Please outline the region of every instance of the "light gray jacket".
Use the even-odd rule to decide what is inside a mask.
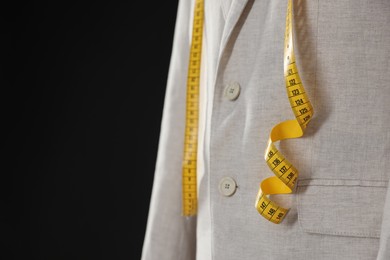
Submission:
[[[185,115],[185,99],[193,0],[180,0],[173,49],[165,102],[153,191],[142,256],[143,260],[188,260],[315,259],[369,259],[390,260],[390,190],[389,186],[390,170],[390,71],[389,67],[390,35],[390,0],[294,0],[295,53],[301,77],[315,112],[303,138],[284,140],[277,146],[301,173],[294,194],[281,198],[292,207],[282,224],[276,225],[267,221],[259,215],[254,206],[259,184],[263,179],[272,176],[263,158],[269,134],[273,126],[282,121],[294,118],[285,92],[283,73],[283,45],[287,0],[205,0],[205,32],[202,74],[205,99],[202,104],[204,113],[204,124],[198,157],[201,162],[198,179],[199,212],[197,217],[187,218],[181,216],[181,169],[183,154]],[[237,182],[237,189],[231,197],[222,196],[218,188],[220,180],[229,176]],[[225,97],[225,88],[233,82],[240,84],[240,95],[234,102]]]

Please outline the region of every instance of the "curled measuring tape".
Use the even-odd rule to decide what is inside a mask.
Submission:
[[[279,224],[288,212],[288,209],[282,207],[270,199],[269,195],[276,194],[287,194],[292,192],[299,174],[297,169],[287,160],[275,146],[275,142],[291,138],[297,138],[302,136],[306,127],[313,115],[313,108],[307,96],[297,69],[293,45],[292,10],[292,0],[288,0],[288,4],[286,16],[286,22],[284,48],[284,75],[287,93],[291,108],[295,116],[295,119],[282,122],[272,128],[270,135],[264,157],[267,164],[275,176],[264,179],[261,183],[259,191],[256,200],[255,206],[260,214],[268,220],[274,223]]]
[[[184,216],[191,216],[196,215],[197,209],[197,156],[198,134],[199,97],[200,71],[202,46],[203,26],[204,4],[204,0],[195,0],[194,16],[193,23],[192,38],[190,50],[190,59],[188,68],[187,83],[186,112],[185,138],[184,145],[184,156],[182,168],[182,198],[183,206],[182,210]]]

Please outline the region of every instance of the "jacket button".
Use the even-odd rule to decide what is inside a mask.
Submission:
[[[240,87],[239,83],[235,82],[228,84],[225,89],[225,96],[226,96],[228,100],[233,101],[237,99],[240,93]]]
[[[236,183],[233,178],[227,177],[223,177],[225,178],[222,178],[219,184],[219,192],[224,196],[232,196],[235,192],[237,187]]]

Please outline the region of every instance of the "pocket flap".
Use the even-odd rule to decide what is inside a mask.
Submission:
[[[366,237],[379,238],[386,193],[387,181],[336,180],[314,179],[312,180],[300,180],[297,185],[297,195],[298,219],[300,227],[306,232],[313,233],[345,236]]]

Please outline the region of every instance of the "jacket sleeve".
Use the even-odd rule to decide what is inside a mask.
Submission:
[[[187,218],[182,216],[182,177],[182,163],[184,144],[186,89],[187,74],[190,45],[190,22],[192,10],[191,7],[192,0],[180,0],[178,6],[171,58],[164,104],[161,128],[155,173],[148,218],[142,253],[142,260],[158,260],[195,259],[196,218]]]
[[[386,260],[390,259],[390,183],[389,181],[388,185],[386,198],[385,203],[383,216],[382,223],[380,241],[380,245],[377,260]]]

